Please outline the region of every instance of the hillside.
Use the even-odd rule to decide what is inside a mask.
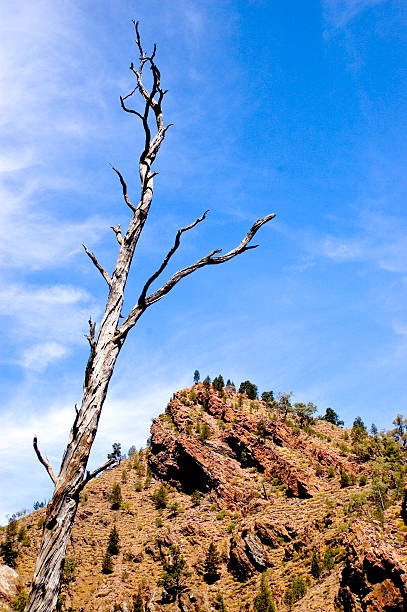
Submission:
[[[403,425],[399,433],[368,435],[361,422],[350,431],[321,419],[313,420],[305,408],[291,406],[288,399],[251,400],[228,387],[219,392],[201,383],[175,394],[163,414],[153,421],[148,447],[132,454],[91,482],[83,492],[67,555],[60,610],[93,611],[133,610],[143,600],[150,612],[202,612],[212,610],[251,611],[263,572],[277,611],[331,612],[335,610],[398,611],[407,609],[407,528],[400,516],[404,473]],[[12,528],[2,528],[3,544],[8,538],[18,552],[15,575],[2,566],[0,575],[1,599],[0,610],[9,610],[11,601],[22,600],[33,570],[46,508],[20,518]],[[119,552],[106,561],[105,554],[113,526],[118,532]],[[174,602],[171,588],[176,582],[176,561],[179,556],[179,590]],[[167,571],[167,598],[160,582],[165,567]],[[215,545],[211,564],[206,557],[211,543]]]

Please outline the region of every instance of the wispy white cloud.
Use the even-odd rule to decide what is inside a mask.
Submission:
[[[83,335],[84,327],[90,312],[96,317],[99,313],[100,307],[93,300],[87,292],[82,289],[66,285],[57,285],[46,287],[38,287],[26,285],[4,284],[0,290],[0,318],[9,323],[3,333],[14,339],[12,352],[8,349],[3,352],[2,361],[20,365],[28,370],[38,373],[42,371],[51,363],[60,359],[71,352],[72,348],[84,341]]]
[[[31,347],[23,352],[23,356],[22,363],[25,368],[41,372],[51,363],[63,356],[67,353],[67,349],[57,342],[45,342],[43,343],[39,343]]]
[[[83,187],[72,169],[70,178],[61,165],[61,147],[64,155],[76,155],[80,143],[94,136],[95,128],[89,117],[90,106],[102,105],[100,93],[105,85],[99,73],[91,72],[86,80],[78,69],[80,54],[84,53],[89,44],[81,30],[81,10],[72,3],[66,8],[63,21],[55,3],[46,0],[40,0],[34,5],[27,1],[2,7],[2,18],[0,28],[0,52],[2,59],[0,70],[0,121],[2,153],[0,159],[0,198],[2,202],[0,221],[2,237],[0,244],[0,262],[10,267],[39,268],[55,267],[78,251],[82,237],[93,240],[100,236],[101,228],[110,225],[94,216],[78,224],[67,216],[56,216],[54,204],[64,193],[77,194]],[[86,100],[85,104],[76,104],[77,100]]]
[[[321,248],[321,253],[327,257],[336,261],[346,261],[360,258],[364,253],[364,242],[357,239],[349,240],[344,238],[328,237],[323,239],[320,246]]]
[[[330,27],[340,28],[345,26],[354,18],[363,11],[374,6],[387,1],[388,0],[322,0],[323,12],[326,20]]]
[[[352,233],[350,233],[348,224],[342,235],[328,235],[312,233],[304,233],[302,238],[307,250],[313,254],[314,258],[323,257],[339,262],[346,262],[357,261],[369,263],[379,269],[391,272],[405,273],[407,269],[407,243],[406,239],[407,225],[405,219],[381,213],[372,213],[367,210],[360,213],[352,225]]]

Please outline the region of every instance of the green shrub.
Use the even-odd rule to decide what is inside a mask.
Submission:
[[[74,574],[77,563],[76,559],[73,557],[65,557],[63,567],[62,577],[61,580],[62,584],[68,584],[74,580]]]
[[[197,490],[195,490],[191,495],[191,500],[193,505],[196,506],[200,505],[201,501],[201,493]]]
[[[366,474],[362,474],[360,477],[359,482],[359,486],[364,487],[362,486],[366,486],[367,482],[367,476]]]
[[[210,437],[211,433],[210,427],[209,427],[208,423],[204,422],[200,428],[199,436],[199,440],[202,442],[204,442]]]
[[[40,517],[37,522],[37,527],[38,529],[42,529],[45,523],[45,517]]]
[[[178,514],[179,510],[179,505],[178,501],[173,501],[169,507],[170,512],[171,511],[172,516],[176,516]]]
[[[331,465],[329,468],[327,473],[328,477],[329,478],[333,478],[335,475],[335,471],[333,466]]]
[[[119,484],[115,483],[112,488],[112,491],[110,497],[111,505],[111,509],[118,510],[120,507],[122,503],[122,497],[121,488]]]
[[[349,487],[351,483],[349,474],[345,471],[342,470],[340,473],[340,487],[343,488]]]
[[[17,612],[24,612],[28,597],[27,593],[23,590],[20,587],[19,591],[16,596],[12,602],[12,609]]]
[[[292,580],[286,591],[284,598],[284,601],[289,605],[293,604],[304,596],[306,592],[306,585],[304,580],[302,576],[295,576]]]
[[[329,571],[334,567],[335,561],[335,557],[331,549],[327,548],[325,551],[323,559],[323,567],[328,571]]]
[[[315,472],[316,476],[321,476],[323,474],[323,470],[321,464],[319,463],[316,464]]]
[[[155,505],[156,509],[162,509],[167,507],[168,501],[168,490],[164,483],[161,483],[159,487],[156,489],[152,495],[152,499]]]

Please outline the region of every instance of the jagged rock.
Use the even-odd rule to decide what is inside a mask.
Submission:
[[[146,554],[150,555],[154,561],[157,561],[161,559],[161,554],[159,549],[157,545],[152,545],[151,543],[147,543],[144,548]]]
[[[16,595],[17,587],[16,587],[19,576],[17,572],[13,569],[5,565],[0,565],[0,595],[6,598],[11,598]]]
[[[400,612],[407,609],[407,576],[406,571],[394,550],[381,540],[373,528],[362,522],[354,523],[351,535],[347,540],[347,551],[338,594],[335,600],[336,605],[345,612],[352,612],[359,609],[369,612]]]
[[[247,555],[245,542],[239,533],[232,538],[230,545],[229,559],[228,564],[228,569],[239,581],[244,582],[253,574],[253,566]]]
[[[261,542],[257,536],[251,531],[247,531],[242,533],[245,546],[245,551],[248,557],[252,564],[257,570],[261,572],[265,571],[270,564],[263,547]]]
[[[239,581],[244,581],[254,573],[254,569],[260,572],[265,571],[271,564],[260,540],[250,528],[244,528],[241,534],[237,534],[231,539],[229,557],[228,568],[236,577]]]
[[[125,554],[125,559],[134,563],[139,563],[143,560],[144,556],[143,551],[140,547],[134,546],[126,553]]]
[[[294,536],[290,535],[289,528],[291,532],[291,534],[296,532],[291,528],[281,524],[273,524],[269,522],[261,521],[255,521],[254,525],[254,529],[256,534],[259,538],[263,544],[267,545],[273,548],[280,547],[279,538],[282,538],[286,542],[290,541]]]

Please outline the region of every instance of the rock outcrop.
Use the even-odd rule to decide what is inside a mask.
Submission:
[[[269,480],[274,479],[286,487],[287,495],[305,499],[313,496],[321,490],[314,470],[297,459],[308,456],[323,468],[334,466],[336,470],[354,471],[358,468],[336,454],[293,432],[292,428],[283,423],[274,421],[266,414],[262,421],[262,429],[259,433],[259,415],[240,408],[226,397],[221,398],[215,393],[208,393],[202,385],[197,385],[193,402],[181,392],[174,395],[167,407],[166,414],[154,420],[151,430],[151,448],[149,463],[155,474],[187,493],[197,490],[205,493],[213,492],[215,500],[224,508],[249,503],[254,494],[249,486],[244,492],[240,487],[233,487],[233,481],[239,476],[244,479],[244,469],[254,468]],[[212,433],[207,440],[192,434],[204,423]],[[198,418],[191,407],[199,407],[200,413]]]
[[[347,551],[345,563],[341,578],[340,587],[336,600],[337,606],[345,612],[352,612],[356,610],[361,610],[365,612],[400,612],[407,609],[407,574],[395,550],[383,541],[373,528],[362,522],[356,522],[347,540]]]

